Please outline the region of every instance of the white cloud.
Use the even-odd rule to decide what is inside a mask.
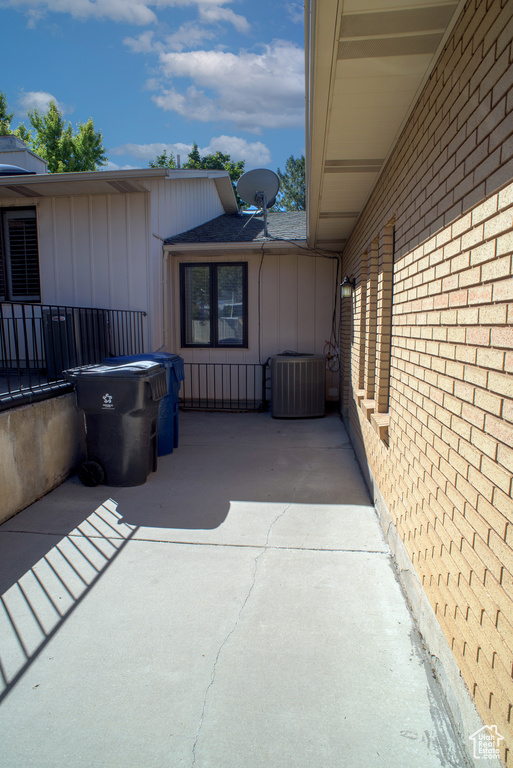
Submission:
[[[154,32],[149,30],[142,33],[138,36],[134,38],[130,37],[126,37],[122,42],[134,53],[151,53],[160,48],[154,39]]]
[[[292,1],[290,2],[286,2],[286,11],[289,18],[293,23],[303,24],[305,19],[305,15],[304,4],[301,2]]]
[[[36,109],[41,112],[46,112],[51,101],[55,102],[58,110],[65,114],[72,112],[73,109],[58,101],[51,93],[39,91],[30,91],[28,92],[23,92],[18,99],[17,104],[19,111],[27,112],[30,110]]]
[[[233,161],[246,160],[246,168],[265,166],[269,164],[271,160],[271,153],[267,146],[261,142],[248,142],[240,137],[223,135],[212,138],[207,148],[200,149],[200,155],[214,154],[218,151],[229,155]]]
[[[163,75],[168,78],[188,77],[195,83],[182,92],[173,85],[152,97],[156,104],[166,111],[173,111],[186,118],[202,121],[231,121],[241,128],[258,134],[264,128],[300,127],[304,123],[304,51],[291,42],[277,40],[265,47],[261,54],[243,51],[237,55],[219,50],[178,52],[160,52],[159,57]]]
[[[153,31],[148,30],[135,37],[126,37],[122,42],[134,53],[164,53],[167,51],[176,51],[180,52],[187,48],[196,48],[203,44],[204,40],[210,40],[215,38],[216,34],[213,30],[209,30],[195,23],[191,22],[182,25],[174,33],[167,35],[161,40],[156,39]]]
[[[155,159],[157,155],[162,154],[165,150],[168,156],[171,152],[174,156],[180,153],[182,164],[186,157],[192,149],[192,144],[188,144],[178,143],[172,144],[160,142],[144,144],[127,143],[114,148],[110,150],[110,155],[120,155],[133,157],[146,163]]]
[[[207,146],[199,148],[200,155],[214,154],[218,151],[229,155],[233,161],[245,160],[247,168],[268,165],[271,159],[271,154],[266,145],[261,142],[249,142],[244,139],[234,136],[221,135],[212,138]],[[176,158],[179,154],[182,166],[186,161],[193,145],[179,142],[175,143],[154,142],[146,144],[126,143],[110,150],[110,155],[131,157],[147,165],[149,161],[154,159],[165,151],[168,155],[172,154]],[[121,166],[111,163],[112,169],[134,166]]]
[[[28,26],[33,28],[40,19],[48,12],[68,14],[75,18],[81,19],[98,18],[139,25],[145,25],[157,22],[157,16],[153,8],[157,9],[169,7],[185,6],[196,7],[201,20],[210,23],[227,22],[233,25],[238,31],[245,32],[249,31],[249,24],[245,18],[224,7],[233,0],[0,0],[0,7],[11,7],[25,12],[29,19]]]
[[[29,26],[34,27],[36,22],[45,12],[65,13],[79,19],[95,18],[100,19],[110,19],[117,22],[124,22],[141,25],[157,22],[157,18],[150,6],[156,4],[154,0],[93,0],[3,0],[2,5],[12,7],[26,12],[29,17]],[[167,4],[175,4],[171,2]]]
[[[109,160],[100,170],[105,171],[129,170],[135,169],[139,167],[134,165],[126,164],[121,166]]]
[[[183,25],[174,33],[166,36],[165,41],[165,45],[168,50],[177,51],[183,51],[184,48],[196,48],[201,45],[204,41],[214,39],[216,36],[215,32],[202,27],[195,23],[190,22]]]
[[[223,8],[216,4],[206,5],[200,3],[199,10],[200,20],[207,23],[227,22],[232,24],[237,31],[244,33],[248,33],[250,29],[250,26],[246,18],[235,13],[230,9]]]

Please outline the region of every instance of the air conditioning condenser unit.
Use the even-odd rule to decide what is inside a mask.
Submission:
[[[271,371],[271,413],[273,418],[311,418],[325,416],[325,376],[326,364],[324,356],[311,354],[295,355],[282,354],[273,356],[270,361]]]

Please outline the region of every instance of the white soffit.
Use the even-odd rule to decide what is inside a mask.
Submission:
[[[436,2],[416,0],[311,0],[307,8],[307,150],[308,240],[314,246],[341,251],[419,94],[419,90],[437,59],[450,29],[460,13],[464,0],[443,0]]]

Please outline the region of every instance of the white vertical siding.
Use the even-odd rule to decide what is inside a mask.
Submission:
[[[144,180],[149,192],[63,196],[32,199],[2,199],[2,207],[35,206],[37,210],[42,303],[120,309],[142,310],[148,313],[146,328],[148,349],[160,348],[163,343],[163,258],[162,241],[168,237],[195,227],[224,213],[214,180],[193,178]]]
[[[240,362],[259,362],[264,362],[271,355],[288,349],[300,352],[322,353],[325,342],[330,336],[335,286],[335,261],[327,259],[316,258],[301,254],[280,254],[265,253],[260,272],[261,253],[241,252],[221,256],[212,256],[200,254],[177,258],[170,255],[169,284],[168,296],[172,307],[169,338],[176,350],[180,348],[180,325],[179,264],[187,262],[248,261],[249,346],[247,350],[183,349],[179,351],[188,361],[219,362],[227,361]],[[260,313],[258,308],[259,279],[260,283]]]
[[[38,202],[39,243],[42,302],[110,308],[148,310],[149,300],[149,260],[147,195],[143,193],[116,195],[98,195],[46,198]]]
[[[224,210],[220,200],[213,179],[175,179],[171,181],[167,179],[151,180],[145,183],[152,195],[152,215],[151,219],[152,233],[163,239],[186,231],[223,214]]]
[[[168,297],[170,307],[169,316],[169,350],[181,354],[186,362],[265,363],[270,356],[288,350],[305,353],[323,354],[325,342],[330,338],[335,290],[336,264],[334,260],[302,254],[276,254],[265,252],[260,271],[261,253],[242,252],[221,256],[210,256],[202,253],[185,257],[174,257],[170,254]],[[248,261],[248,321],[249,345],[247,350],[223,349],[193,349],[180,347],[180,313],[179,264],[184,262]],[[327,388],[336,387],[337,375],[327,372]],[[260,280],[260,310],[258,303]]]

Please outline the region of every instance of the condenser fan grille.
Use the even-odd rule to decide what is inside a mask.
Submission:
[[[299,356],[278,355],[271,357],[271,413],[274,418],[309,418],[325,416],[325,357],[318,355],[303,355]]]

